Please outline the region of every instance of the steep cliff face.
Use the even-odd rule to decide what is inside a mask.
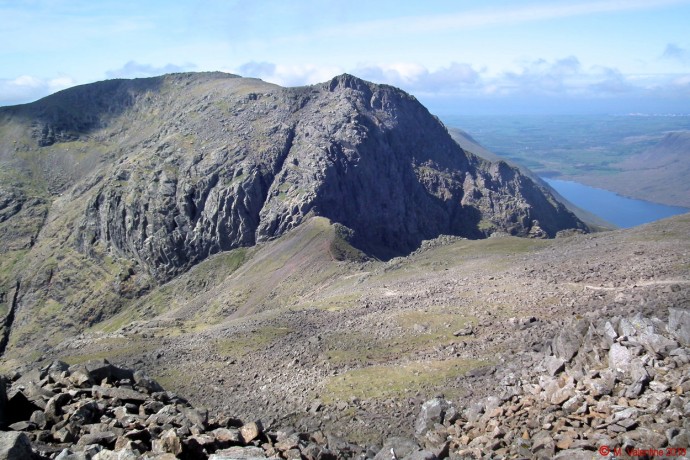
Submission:
[[[306,88],[281,88],[253,81],[254,89],[246,92],[243,80],[230,79],[229,91],[166,103],[158,109],[165,114],[160,134],[143,155],[127,156],[99,186],[97,194],[89,201],[80,230],[80,249],[86,252],[99,240],[140,261],[162,282],[212,254],[276,237],[300,224],[309,213],[325,216],[354,230],[354,243],[376,256],[387,257],[411,251],[423,240],[442,234],[482,237],[494,231],[506,231],[517,236],[541,232],[550,236],[565,228],[582,227],[581,223],[556,201],[515,170],[504,164],[490,164],[465,153],[448,135],[443,125],[412,97],[395,88],[371,84],[346,74],[324,84]]]
[[[10,251],[0,266],[0,285],[6,292],[22,279],[15,310],[16,337],[36,335],[36,311],[61,320],[61,331],[81,328],[101,320],[154,285],[168,281],[213,254],[279,237],[316,214],[349,228],[353,245],[371,255],[386,258],[413,251],[422,241],[443,234],[480,238],[499,231],[521,236],[553,236],[561,229],[586,227],[546,191],[506,163],[491,163],[464,152],[451,138],[443,125],[411,96],[393,87],[372,84],[345,74],[323,84],[298,88],[283,88],[257,80],[215,73],[211,74],[178,74],[150,79],[109,81],[70,89],[32,104],[0,109],[0,159],[5,190],[0,205],[0,246]]]

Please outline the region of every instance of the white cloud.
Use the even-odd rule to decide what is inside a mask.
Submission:
[[[345,72],[343,68],[336,66],[320,66],[312,64],[278,64],[266,62],[258,62],[252,61],[241,65],[236,69],[233,72],[245,77],[250,77],[259,78],[265,81],[283,86],[299,86],[318,83],[326,81],[337,75]]]
[[[687,76],[669,75],[625,75],[616,68],[601,66],[584,66],[575,55],[554,60],[539,59],[522,62],[518,70],[492,75],[484,69],[478,69],[466,63],[453,62],[442,68],[430,69],[415,62],[400,62],[376,64],[361,64],[353,68],[344,69],[336,66],[319,66],[308,64],[290,65],[268,62],[247,62],[232,71],[243,76],[255,77],[283,86],[299,86],[327,81],[336,75],[346,72],[367,80],[399,87],[417,96],[439,96],[481,98],[522,97],[608,98],[628,94],[636,96],[668,94],[686,86]]]
[[[75,85],[76,83],[70,76],[61,76],[51,79],[41,78],[28,75],[24,75],[13,79],[0,79],[0,106],[19,104],[35,100],[61,90]]]
[[[106,76],[109,78],[137,78],[157,76],[170,73],[189,71],[193,70],[196,66],[191,63],[184,64],[182,66],[170,63],[160,67],[158,67],[148,64],[144,64],[133,61],[128,61],[124,66],[118,69],[106,71]]]
[[[376,65],[366,65],[358,67],[351,72],[362,78],[376,82],[389,84],[401,87],[412,92],[431,92],[440,93],[467,90],[475,88],[480,81],[480,72],[476,70],[469,64],[453,62],[447,66],[432,71],[417,63],[400,63]]]

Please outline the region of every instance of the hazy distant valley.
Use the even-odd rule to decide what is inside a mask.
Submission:
[[[463,130],[492,152],[529,168],[538,175],[574,181],[644,200],[675,206],[690,208],[690,186],[685,179],[690,172],[690,116],[652,115],[629,115],[607,116],[597,115],[561,116],[458,116],[449,115],[441,117],[447,125]]]

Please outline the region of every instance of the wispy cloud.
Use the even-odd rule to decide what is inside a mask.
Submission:
[[[476,87],[480,80],[480,72],[476,70],[469,64],[453,62],[447,66],[434,70],[430,70],[420,64],[410,63],[400,63],[377,65],[362,65],[350,71],[354,74],[372,81],[402,87],[410,91],[427,91],[431,88],[437,88],[441,91],[459,90]]]
[[[253,76],[284,86],[298,86],[326,81],[339,73],[347,72],[374,82],[394,85],[419,96],[437,96],[483,98],[529,97],[586,98],[611,98],[627,94],[631,96],[650,96],[671,94],[687,85],[687,77],[682,75],[625,75],[617,68],[602,66],[584,66],[575,55],[553,60],[539,59],[522,62],[518,70],[506,72],[495,75],[466,63],[454,62],[438,69],[430,69],[418,63],[402,62],[382,64],[362,64],[353,68],[323,67],[312,65],[287,65],[268,62],[248,62],[234,71],[244,76]]]
[[[195,70],[196,65],[190,63],[182,65],[171,64],[171,63],[158,67],[148,64],[144,64],[133,61],[128,61],[124,66],[118,69],[106,71],[106,76],[109,78],[138,78],[156,76],[164,74]]]
[[[683,63],[690,63],[690,50],[681,47],[673,43],[668,43],[662,55],[662,58],[670,59],[679,61]]]
[[[279,64],[267,62],[260,62],[252,61],[243,64],[231,71],[245,77],[249,77],[260,78],[266,81],[283,86],[299,86],[326,81],[334,76],[344,72],[343,68],[336,66],[322,66],[311,64]]]
[[[470,29],[526,23],[581,16],[660,8],[680,4],[689,4],[689,0],[599,0],[597,1],[584,1],[566,4],[559,3],[522,5],[515,7],[490,8],[469,10],[453,14],[432,15],[396,18],[343,24],[316,31],[312,36],[352,36],[396,34],[403,30],[406,34],[415,33],[423,33]]]
[[[35,100],[52,93],[75,85],[77,83],[70,77],[64,76],[48,79],[25,75],[12,79],[0,79],[0,106],[11,105]]]

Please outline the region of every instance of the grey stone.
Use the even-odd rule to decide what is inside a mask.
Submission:
[[[683,345],[690,346],[690,310],[670,307],[669,312],[668,329]]]
[[[553,351],[555,356],[562,359],[566,362],[568,362],[575,356],[581,345],[581,338],[572,330],[567,328],[560,331],[555,337],[552,344]]]
[[[608,357],[609,361],[609,368],[615,370],[619,369],[623,370],[627,370],[632,358],[632,353],[625,347],[615,342],[611,347],[609,351]]]
[[[247,447],[235,446],[229,448],[216,451],[214,454],[210,455],[208,460],[242,460],[263,459],[268,458],[264,450],[258,447],[251,446]]]
[[[412,453],[422,450],[418,444],[412,439],[404,437],[391,437],[385,441],[381,449],[374,458],[374,460],[391,460],[393,452],[398,459],[401,459]]]
[[[433,428],[435,423],[442,424],[443,422],[446,410],[448,410],[450,406],[447,401],[440,398],[435,398],[425,402],[422,406],[415,423],[415,436],[423,436],[428,430]]]
[[[0,460],[26,460],[32,458],[32,453],[30,441],[26,434],[21,432],[4,432],[0,431]]]

